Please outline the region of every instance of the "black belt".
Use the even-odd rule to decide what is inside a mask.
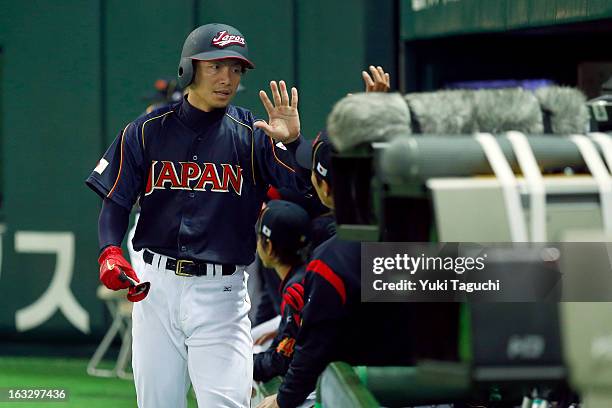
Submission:
[[[166,265],[166,269],[174,271],[176,275],[183,276],[205,276],[209,275],[209,265],[212,271],[211,275],[214,276],[215,274],[216,267],[221,266],[222,275],[227,276],[232,275],[236,269],[236,265],[226,264],[221,265],[202,262],[196,262],[189,260],[179,260],[167,257]],[[154,255],[153,253],[146,249],[144,249],[143,256],[144,262],[148,264],[152,264]]]

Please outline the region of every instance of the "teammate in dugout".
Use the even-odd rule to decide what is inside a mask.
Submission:
[[[257,241],[257,252],[264,266],[268,268],[273,268],[281,280],[279,288],[282,300],[280,307],[281,321],[271,345],[267,350],[254,355],[254,366],[253,379],[257,381],[267,381],[278,375],[284,375],[289,365],[294,349],[295,341],[301,321],[300,313],[304,303],[302,281],[304,277],[306,260],[309,254],[311,229],[311,223],[307,212],[296,204],[282,200],[274,200],[269,203],[267,207],[263,209],[256,227]]]
[[[359,302],[360,296],[359,268],[360,254],[360,243],[355,241],[341,241],[334,236],[322,244],[314,251],[311,261],[307,264],[304,282],[304,297],[307,301],[301,310],[302,325],[299,332],[292,361],[277,394],[268,397],[261,402],[257,408],[294,408],[300,406],[315,388],[317,379],[329,362],[338,359],[351,359],[351,354],[364,352],[355,347],[340,350],[342,332],[349,329],[347,325],[347,318]],[[331,165],[332,146],[325,132],[321,132],[314,141],[310,150],[306,143],[299,149],[300,164],[311,170],[311,180],[322,203],[330,209],[334,208]],[[353,344],[358,344],[357,338]]]
[[[301,140],[297,89],[291,88],[291,98],[284,81],[270,83],[273,103],[262,90],[260,97],[269,117],[268,122],[256,120],[248,110],[230,104],[246,70],[253,68],[244,36],[236,28],[222,24],[207,24],[191,32],[184,43],[178,70],[179,85],[188,91],[179,103],[158,109],[126,125],[87,180],[87,185],[104,198],[99,220],[100,280],[113,290],[129,287],[120,277],[121,271],[136,280],[151,281],[151,289],[146,298],[131,296],[136,303],[133,310],[133,367],[139,407],[186,407],[186,396],[191,381],[200,407],[248,407],[252,380],[252,343],[248,313],[250,306],[246,289],[245,266],[253,260],[256,244],[253,229],[268,185],[303,190],[308,184],[295,173],[293,154]],[[136,250],[142,249],[146,265],[142,276],[137,276],[123,256],[120,246],[126,231],[130,209],[137,199],[140,203],[141,213],[133,243]]]
[[[268,347],[270,342],[277,334],[276,327],[271,327],[270,321],[279,320],[282,294],[279,290],[281,286],[281,279],[276,271],[272,268],[264,267],[259,256],[256,260],[256,266],[254,270],[260,282],[260,300],[253,321],[253,337],[255,345]],[[269,201],[282,200],[296,204],[307,212],[310,219],[310,234],[311,248],[315,248],[320,244],[330,238],[335,232],[335,218],[330,210],[321,204],[316,194],[301,194],[286,188],[276,189],[271,187],[267,194]],[[257,338],[255,332],[261,323],[268,328],[266,330],[259,330],[261,336]]]
[[[301,315],[301,324],[295,345],[292,359],[277,394],[265,398],[256,408],[292,408],[312,405],[305,400],[314,389],[318,378],[328,364],[334,361],[344,361],[354,365],[413,365],[417,357],[450,360],[457,359],[456,338],[458,330],[456,323],[457,305],[450,303],[433,304],[397,303],[361,303],[360,242],[342,240],[334,236],[316,248],[307,264],[303,282],[305,303]],[[311,146],[305,142],[298,148],[297,157],[301,165],[311,169],[311,179],[321,203],[334,210],[334,177],[332,166],[333,147],[324,130],[317,137]]]

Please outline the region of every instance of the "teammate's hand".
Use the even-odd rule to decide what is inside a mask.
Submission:
[[[365,92],[388,92],[390,88],[390,78],[389,74],[384,72],[383,68],[381,66],[375,67],[370,65],[369,69],[372,75],[365,71],[362,71],[362,77],[364,81],[365,87]]]
[[[300,127],[300,123],[298,109],[298,90],[294,87],[291,88],[291,101],[289,97],[286,84],[283,80],[277,85],[276,81],[270,81],[270,87],[274,103],[271,102],[265,91],[261,90],[259,93],[260,98],[269,117],[268,122],[262,121],[255,122],[254,126],[261,129],[267,134],[275,140],[285,143],[291,143],[299,137]]]
[[[276,394],[275,394],[265,398],[256,408],[279,408],[279,406],[276,400]]]
[[[114,246],[109,246],[102,252],[98,260],[100,267],[100,281],[108,288],[112,290],[118,290],[130,287],[130,283],[129,280],[123,280],[119,278],[122,271],[136,282],[140,282],[135,272],[130,264],[123,256],[121,248]]]

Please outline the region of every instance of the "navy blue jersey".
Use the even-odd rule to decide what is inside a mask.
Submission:
[[[215,263],[248,264],[253,260],[256,240],[253,229],[268,185],[304,190],[308,182],[296,175],[293,153],[299,141],[286,146],[275,142],[261,130],[253,127],[255,119],[248,110],[230,105],[225,109],[204,112],[194,108],[184,99],[179,102],[153,111],[128,124],[116,138],[85,183],[100,195],[130,210],[138,199],[142,211],[133,242],[135,250],[146,248],[170,257]]]
[[[305,272],[305,264],[292,270],[281,284],[280,296],[282,300],[280,306],[281,321],[278,328],[277,333],[269,349],[254,356],[254,365],[253,378],[257,381],[268,381],[276,376],[284,375],[287,370],[292,359],[296,340],[301,323],[301,312],[304,305],[304,288],[302,283]]]

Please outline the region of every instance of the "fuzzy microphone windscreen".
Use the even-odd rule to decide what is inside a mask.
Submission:
[[[327,119],[327,130],[331,141],[340,152],[363,143],[369,142],[389,140],[397,136],[410,134],[410,113],[402,96],[396,93],[374,93],[359,93],[347,96],[336,103]]]
[[[553,86],[539,88],[535,94],[541,106],[542,113],[544,117],[545,128],[546,133],[561,134],[583,133],[587,131],[587,127],[589,122],[589,113],[586,104],[586,99],[583,93],[577,89],[568,87]]]
[[[471,134],[477,130],[475,120],[473,100],[473,92],[460,90],[444,91],[421,93],[414,93],[405,95],[406,102],[409,106],[412,120],[412,129],[413,133],[419,133],[435,135],[447,134]]]
[[[528,134],[542,134],[544,129],[542,115],[538,101],[533,93],[519,88],[507,88],[509,89],[486,90],[478,90],[473,93],[475,118],[479,132],[499,133],[512,130],[518,131]]]

